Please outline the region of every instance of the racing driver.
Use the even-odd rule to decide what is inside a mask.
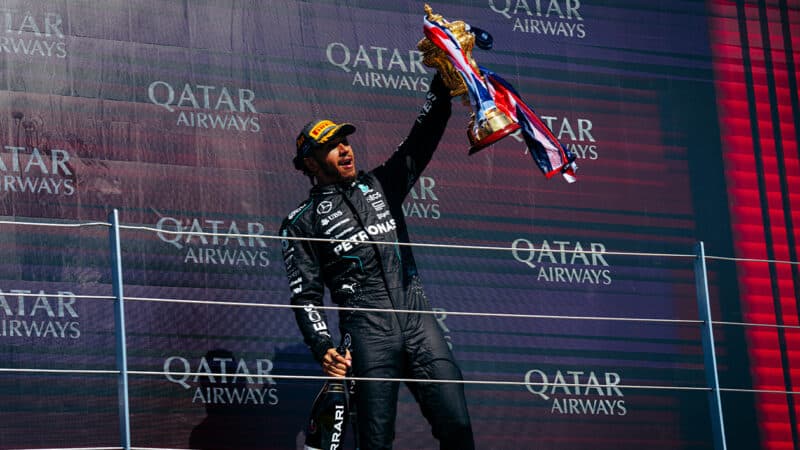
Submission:
[[[408,234],[401,205],[431,158],[445,129],[451,110],[450,93],[437,72],[432,81],[425,102],[408,136],[382,165],[369,172],[356,171],[356,157],[347,137],[356,131],[352,124],[320,120],[309,122],[297,137],[294,165],[312,180],[310,197],[289,214],[281,226],[283,252],[296,319],[305,341],[327,376],[343,377],[351,367],[353,377],[462,380],[462,375],[433,315],[402,311],[430,311],[410,248],[396,242],[408,242]],[[421,409],[442,449],[470,450],[475,446],[462,383],[430,383],[413,381],[406,383]],[[356,402],[361,449],[391,449],[393,441],[399,384],[393,381],[370,381],[358,381]],[[400,311],[342,310],[339,317],[340,332],[352,336],[352,354],[338,355],[323,311],[317,308],[323,304],[324,285],[329,289],[333,302],[344,307]]]

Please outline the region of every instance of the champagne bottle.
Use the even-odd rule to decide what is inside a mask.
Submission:
[[[304,450],[340,450],[344,442],[345,431],[348,425],[350,408],[349,401],[350,390],[345,379],[327,380],[314,400],[306,429],[306,437]],[[345,356],[350,347],[351,339],[349,334],[345,334],[337,350],[340,355]]]

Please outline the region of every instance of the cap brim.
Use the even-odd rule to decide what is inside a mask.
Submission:
[[[338,125],[330,130],[323,136],[318,139],[317,143],[321,145],[326,143],[337,137],[341,137],[348,136],[356,131],[356,127],[349,123],[344,123]]]

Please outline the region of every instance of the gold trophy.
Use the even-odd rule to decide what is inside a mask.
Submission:
[[[476,152],[520,129],[520,125],[497,107],[493,95],[472,56],[472,52],[476,38],[468,24],[462,21],[449,22],[438,14],[434,14],[431,7],[426,4],[424,8],[426,13],[424,24],[425,37],[416,46],[423,54],[423,63],[427,66],[437,69],[453,97],[461,95],[463,104],[472,106],[467,135],[471,145],[469,155]]]

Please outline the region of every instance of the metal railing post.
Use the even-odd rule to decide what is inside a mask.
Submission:
[[[715,450],[726,450],[726,445],[723,414],[721,403],[713,330],[709,296],[707,272],[704,247],[704,243],[701,241],[696,244],[695,250],[696,256],[694,267],[699,317],[703,322],[701,330],[705,372],[707,386],[711,389],[709,393],[709,407]]]
[[[112,259],[113,291],[115,298],[114,308],[116,347],[116,365],[119,372],[118,385],[120,436],[122,449],[129,450],[131,446],[130,439],[130,424],[128,378],[124,306],[121,249],[120,240],[118,210],[114,209],[109,216],[109,222],[111,223],[110,238],[111,255]]]

